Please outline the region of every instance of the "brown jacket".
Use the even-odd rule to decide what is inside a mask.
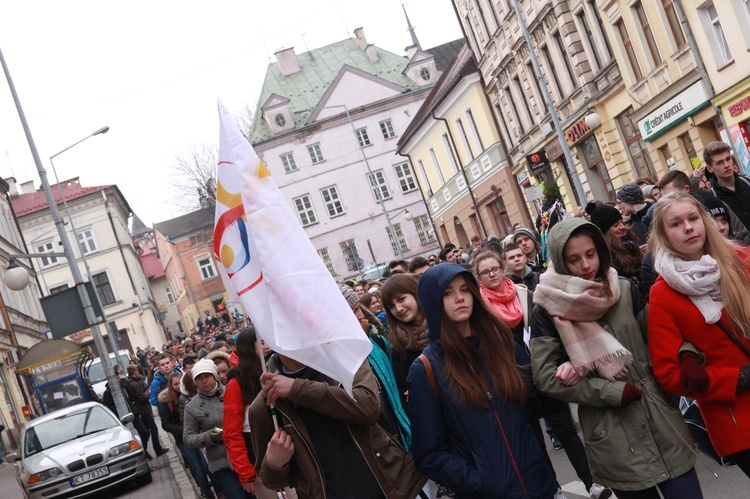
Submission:
[[[427,479],[418,472],[411,456],[398,442],[377,424],[379,413],[379,399],[377,385],[368,363],[364,362],[355,376],[353,386],[353,400],[337,382],[329,378],[327,383],[295,378],[289,398],[277,400],[276,408],[286,431],[292,436],[295,450],[292,460],[282,469],[273,468],[264,459],[267,446],[274,432],[274,426],[262,392],[250,406],[249,420],[260,478],[270,490],[294,486],[300,499],[313,498],[318,499],[326,497],[324,478],[309,435],[301,419],[294,409],[298,404],[344,421],[385,495],[390,499],[412,499],[417,497]],[[269,369],[276,372],[274,356],[269,363]]]

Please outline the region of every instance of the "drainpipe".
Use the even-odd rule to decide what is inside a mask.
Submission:
[[[687,42],[694,57],[695,62],[700,75],[702,85],[710,101],[715,114],[718,115],[724,128],[727,133],[729,132],[723,114],[718,106],[712,100],[715,96],[715,92],[708,78],[707,72],[698,48],[691,28],[687,20],[680,0],[673,0],[675,11],[682,26]],[[735,157],[737,156],[733,145],[730,140],[730,146]]]
[[[455,158],[459,164],[461,172],[466,182],[470,195],[474,209],[478,216],[483,235],[483,239],[487,240],[488,233],[485,227],[482,215],[479,211],[474,193],[464,167],[463,165],[459,155],[459,157]],[[442,121],[445,125],[452,145],[451,155],[455,150],[457,155],[458,150],[449,125],[446,119],[437,117],[434,110],[432,112],[432,118],[438,121]]]

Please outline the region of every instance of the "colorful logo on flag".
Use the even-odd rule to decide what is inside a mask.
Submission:
[[[248,236],[247,222],[243,203],[239,192],[233,193],[228,191],[224,186],[220,178],[217,183],[217,202],[224,206],[226,210],[217,220],[214,233],[214,250],[215,256],[222,264],[230,278],[249,264],[251,257]],[[226,164],[225,169],[231,170],[231,163],[221,161],[219,168]],[[239,186],[239,183],[230,183],[230,185]]]

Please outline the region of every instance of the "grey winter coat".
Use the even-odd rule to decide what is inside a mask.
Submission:
[[[223,428],[223,411],[224,387],[217,380],[218,390],[214,395],[209,396],[199,390],[197,395],[190,400],[185,408],[183,438],[184,443],[191,447],[206,448],[206,455],[210,472],[231,468],[226,449],[223,442],[223,433],[214,433],[213,428]]]

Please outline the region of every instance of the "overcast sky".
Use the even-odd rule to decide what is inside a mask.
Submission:
[[[149,225],[182,214],[173,204],[174,194],[169,185],[175,154],[188,153],[202,145],[217,146],[219,137],[217,97],[235,114],[247,104],[254,110],[269,60],[277,49],[293,46],[298,53],[344,39],[362,26],[370,43],[399,54],[411,43],[399,0],[279,0],[264,2],[256,0],[176,1],[159,0],[120,2],[70,0],[64,1],[5,1],[0,9],[0,44],[44,165],[53,183],[49,157],[106,125],[112,127],[108,134],[94,137],[54,159],[60,180],[78,176],[84,186],[118,184],[134,212]],[[14,176],[19,184],[32,179],[39,188],[39,179],[5,79],[0,77],[0,176]],[[405,5],[423,48],[428,48],[462,37],[450,0],[405,0]]]

